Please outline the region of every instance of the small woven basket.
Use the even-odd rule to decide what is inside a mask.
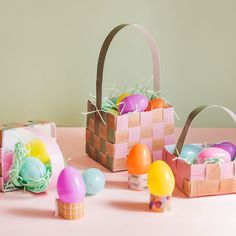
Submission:
[[[187,134],[190,126],[193,120],[198,114],[204,110],[209,108],[216,107],[220,108],[227,112],[233,119],[236,123],[236,116],[233,112],[226,108],[221,106],[213,105],[204,105],[197,108],[191,112],[188,118],[177,143],[174,154],[168,151],[169,150],[168,146],[164,147],[163,154],[163,158],[169,165],[171,167],[175,177],[176,186],[189,197],[197,197],[213,195],[218,195],[234,193],[236,192],[236,162],[234,161],[229,162],[225,163],[205,164],[195,164],[191,165],[180,159],[178,159],[178,153],[181,153],[185,140]],[[200,147],[204,144],[199,144]]]

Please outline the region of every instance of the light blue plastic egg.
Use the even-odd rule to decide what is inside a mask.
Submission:
[[[84,182],[86,186],[86,194],[90,195],[94,195],[101,191],[104,188],[105,184],[105,177],[103,173],[103,172],[98,169],[94,168],[90,168],[86,170],[85,170],[82,175],[83,176]]]
[[[46,174],[46,168],[44,164],[39,159],[32,157],[26,157],[23,161],[19,174],[26,182],[32,182],[41,178]]]
[[[181,158],[185,159],[186,160],[191,163],[195,163],[197,158],[198,153],[203,149],[195,145],[191,144],[187,144],[185,145],[184,145],[180,154]]]
[[[111,97],[111,102],[114,104],[116,104],[118,99],[118,97],[113,97],[112,99]]]

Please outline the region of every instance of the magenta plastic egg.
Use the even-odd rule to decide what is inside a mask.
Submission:
[[[222,143],[218,143],[211,146],[214,147],[216,147],[221,148],[227,151],[227,153],[228,151],[231,157],[231,160],[234,160],[236,156],[236,147],[233,143],[229,142],[220,142]]]
[[[210,147],[206,149],[205,149],[198,154],[197,161],[200,164],[204,163],[208,161],[213,163],[218,161],[221,160],[224,162],[229,162],[231,161],[231,157],[229,153],[223,149],[215,147]]]
[[[148,100],[144,95],[140,94],[135,94],[128,96],[123,99],[120,104],[118,108],[118,112],[119,110],[120,114],[124,114],[130,112],[139,111],[139,112],[143,111],[147,108],[148,104]]]
[[[78,203],[82,201],[83,201],[84,197],[85,197],[86,191],[85,185],[82,177],[78,170],[72,167],[65,167],[61,172],[58,179],[57,186],[57,190],[59,197],[62,202],[69,203]]]

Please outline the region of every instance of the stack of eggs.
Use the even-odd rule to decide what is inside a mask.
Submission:
[[[133,146],[128,155],[127,162],[128,176],[128,180],[129,188],[132,190],[141,191],[146,189],[147,187],[147,174],[152,161],[152,158],[147,146],[143,144],[137,144]]]
[[[180,154],[180,158],[186,161],[187,163],[192,164],[201,164],[206,163],[206,164],[210,163],[227,162],[234,161],[236,157],[236,147],[233,143],[224,141],[226,142],[223,142],[217,143],[205,148],[199,145],[190,144],[184,145],[182,149]],[[173,145],[172,148],[171,152],[173,151],[174,147]]]
[[[84,171],[82,176],[78,170],[72,167],[65,167],[61,172],[58,179],[57,186],[57,190],[59,198],[57,200],[56,214],[65,219],[69,220],[73,220],[80,219],[84,214],[84,203],[85,195],[95,195],[101,191],[104,187],[105,183],[105,177],[103,173],[99,170],[95,168],[90,168]]]
[[[47,169],[50,169],[50,158],[48,153],[44,144],[41,140],[36,139],[26,144],[26,149],[28,150],[29,154],[22,162],[19,175],[28,183],[39,180],[39,179],[44,177]]]
[[[212,145],[199,153],[198,156],[198,162],[199,164],[204,163],[208,163],[227,162],[234,161],[236,156],[236,147],[233,143],[229,142],[221,142]]]
[[[163,161],[159,160],[154,162],[153,162],[150,167],[148,173],[148,187],[150,194],[150,200],[149,209],[154,212],[162,212],[169,211],[171,208],[172,194],[174,190],[175,183],[175,179],[172,171],[170,167]]]
[[[111,101],[116,105],[108,110],[108,112],[114,114],[112,115],[124,114],[137,111],[137,112],[148,111],[159,108],[164,108],[168,107],[168,105],[164,99],[160,98],[153,98],[149,100],[145,95],[141,94],[134,94],[124,93],[122,94],[116,98],[112,98]]]
[[[14,149],[14,154],[9,156],[9,163],[7,166],[9,175],[10,176],[6,175],[6,181],[12,182],[15,187],[19,188],[23,188],[32,192],[38,193],[45,191],[49,183],[49,179],[51,174],[51,169],[50,158],[48,153],[46,147],[42,141],[36,139],[31,141],[25,145],[20,142],[15,144]],[[13,169],[10,171],[8,170]]]
[[[78,170],[72,167],[67,167],[62,170],[62,171],[59,176],[57,184],[57,190],[59,198],[57,200],[57,212],[59,216],[65,219],[72,220],[78,219],[82,217],[84,214],[84,204],[83,204],[86,192],[86,188],[82,177]]]

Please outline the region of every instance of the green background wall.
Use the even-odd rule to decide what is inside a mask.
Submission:
[[[223,105],[236,111],[236,30],[235,26],[236,18],[236,0],[217,1],[213,0],[147,0],[143,1],[133,0],[86,0],[0,0],[0,80],[1,84],[0,101],[0,122],[12,122],[38,118],[53,120],[60,126],[84,126],[85,117],[80,113],[86,111],[86,103],[89,93],[95,94],[96,63],[101,45],[108,32],[116,25],[128,22],[141,24],[151,31],[157,42],[160,51],[161,59],[162,89],[164,97],[174,105],[181,120],[177,124],[182,126],[187,115],[192,109],[201,104],[212,103]],[[132,87],[140,81],[151,77],[152,72],[150,54],[142,36],[130,28],[120,33],[113,43],[108,55],[105,71],[104,87],[108,88],[113,86],[122,87]],[[196,125],[203,126],[235,127],[233,123],[223,112],[213,111],[208,111],[197,120]]]

